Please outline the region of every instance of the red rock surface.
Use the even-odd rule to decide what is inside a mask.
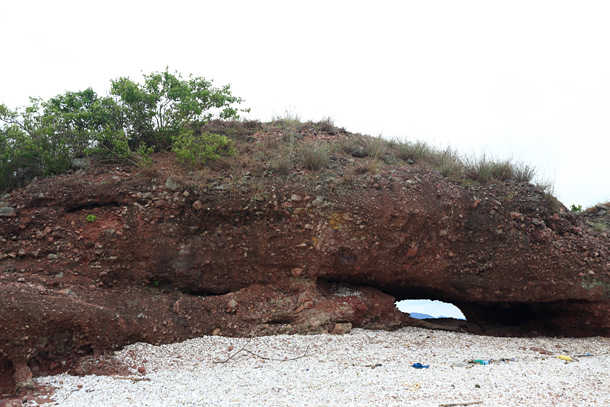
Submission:
[[[452,327],[479,333],[521,335],[610,336],[610,249],[607,235],[596,232],[563,208],[554,211],[545,195],[529,184],[459,185],[422,166],[389,166],[357,176],[348,189],[329,188],[324,179],[301,175],[292,179],[269,176],[253,176],[245,183],[202,182],[175,165],[172,154],[156,155],[153,168],[138,174],[137,169],[95,165],[88,171],[40,180],[10,195],[6,204],[16,210],[16,217],[0,217],[0,363],[3,373],[2,392],[11,391],[16,382],[27,384],[28,375],[54,373],[81,366],[84,356],[100,355],[138,341],[161,344],[204,335],[262,335],[284,333],[346,333],[353,327],[392,329],[415,322],[394,308],[395,300],[427,298],[451,302],[461,308],[469,322]],[[86,222],[87,215],[95,215],[96,221]]]

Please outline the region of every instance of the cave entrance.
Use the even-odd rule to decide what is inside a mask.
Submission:
[[[416,300],[405,300],[397,301],[396,304],[397,308],[402,312],[409,313],[412,318],[420,319],[454,318],[452,319],[466,320],[465,316],[459,308],[452,304],[436,300],[424,299],[418,299]]]

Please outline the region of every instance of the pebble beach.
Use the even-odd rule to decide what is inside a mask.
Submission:
[[[141,343],[128,346],[115,355],[118,359],[131,368],[132,374],[119,376],[72,376],[67,374],[38,378],[37,383],[54,389],[46,406],[330,406],[456,406],[460,405],[499,406],[610,406],[610,338],[499,338],[411,327],[392,332],[355,329],[345,335],[270,336],[251,339],[209,336],[169,345],[157,346]]]

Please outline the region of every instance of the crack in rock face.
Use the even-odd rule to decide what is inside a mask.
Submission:
[[[356,176],[347,191],[324,190],[313,176],[288,184],[276,177],[256,177],[255,188],[233,186],[228,182],[200,185],[179,172],[170,154],[155,154],[157,176],[153,180],[125,170],[96,170],[93,162],[87,172],[42,179],[8,196],[0,213],[0,365],[13,373],[0,381],[2,388],[26,387],[31,376],[76,369],[85,355],[101,355],[138,341],[159,345],[204,335],[240,336],[307,333],[348,333],[352,328],[391,329],[414,325],[494,335],[610,336],[610,248],[607,235],[588,226],[581,218],[562,208],[555,211],[534,186],[523,184],[496,184],[465,187],[417,165],[383,167],[374,175],[365,172]],[[399,311],[394,305],[397,300],[427,298],[453,303],[463,311],[468,321],[418,321]]]

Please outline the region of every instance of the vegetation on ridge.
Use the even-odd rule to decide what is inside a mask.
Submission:
[[[171,148],[177,136],[184,142],[189,138],[193,140],[196,136],[185,134],[191,127],[203,125],[215,117],[223,119],[237,119],[240,111],[236,106],[242,102],[241,98],[233,96],[229,85],[218,88],[204,78],[191,76],[185,79],[178,73],[171,73],[166,67],[166,71],[143,75],[143,83],[136,82],[125,76],[111,81],[110,96],[101,97],[90,88],[76,92],[69,91],[45,101],[40,98],[30,98],[30,105],[12,110],[0,103],[0,191],[7,191],[24,185],[37,176],[63,173],[71,167],[73,158],[91,155],[145,164],[150,153]]]
[[[287,177],[295,173],[327,173],[331,189],[350,187],[357,176],[378,171],[386,165],[421,164],[437,170],[444,176],[462,183],[480,183],[501,181],[532,182],[535,175],[534,167],[509,160],[494,160],[487,157],[465,158],[450,148],[439,148],[420,141],[387,140],[383,138],[351,133],[337,127],[329,116],[318,122],[302,122],[297,115],[289,112],[265,124],[255,121],[239,121],[239,113],[247,110],[236,107],[244,101],[232,94],[229,85],[219,88],[213,87],[211,82],[199,77],[183,79],[179,72],[172,73],[167,70],[143,76],[142,84],[125,77],[112,80],[110,96],[101,97],[90,88],[79,92],[66,92],[48,100],[30,98],[31,104],[25,108],[12,110],[0,104],[0,191],[8,191],[26,184],[35,177],[62,173],[72,168],[72,158],[91,156],[104,160],[121,161],[146,166],[151,162],[150,154],[159,151],[174,151],[178,160],[200,173],[211,165],[216,171],[228,171],[232,180],[242,179],[245,172],[253,176],[265,174]],[[548,186],[540,185],[541,189],[548,190]]]

